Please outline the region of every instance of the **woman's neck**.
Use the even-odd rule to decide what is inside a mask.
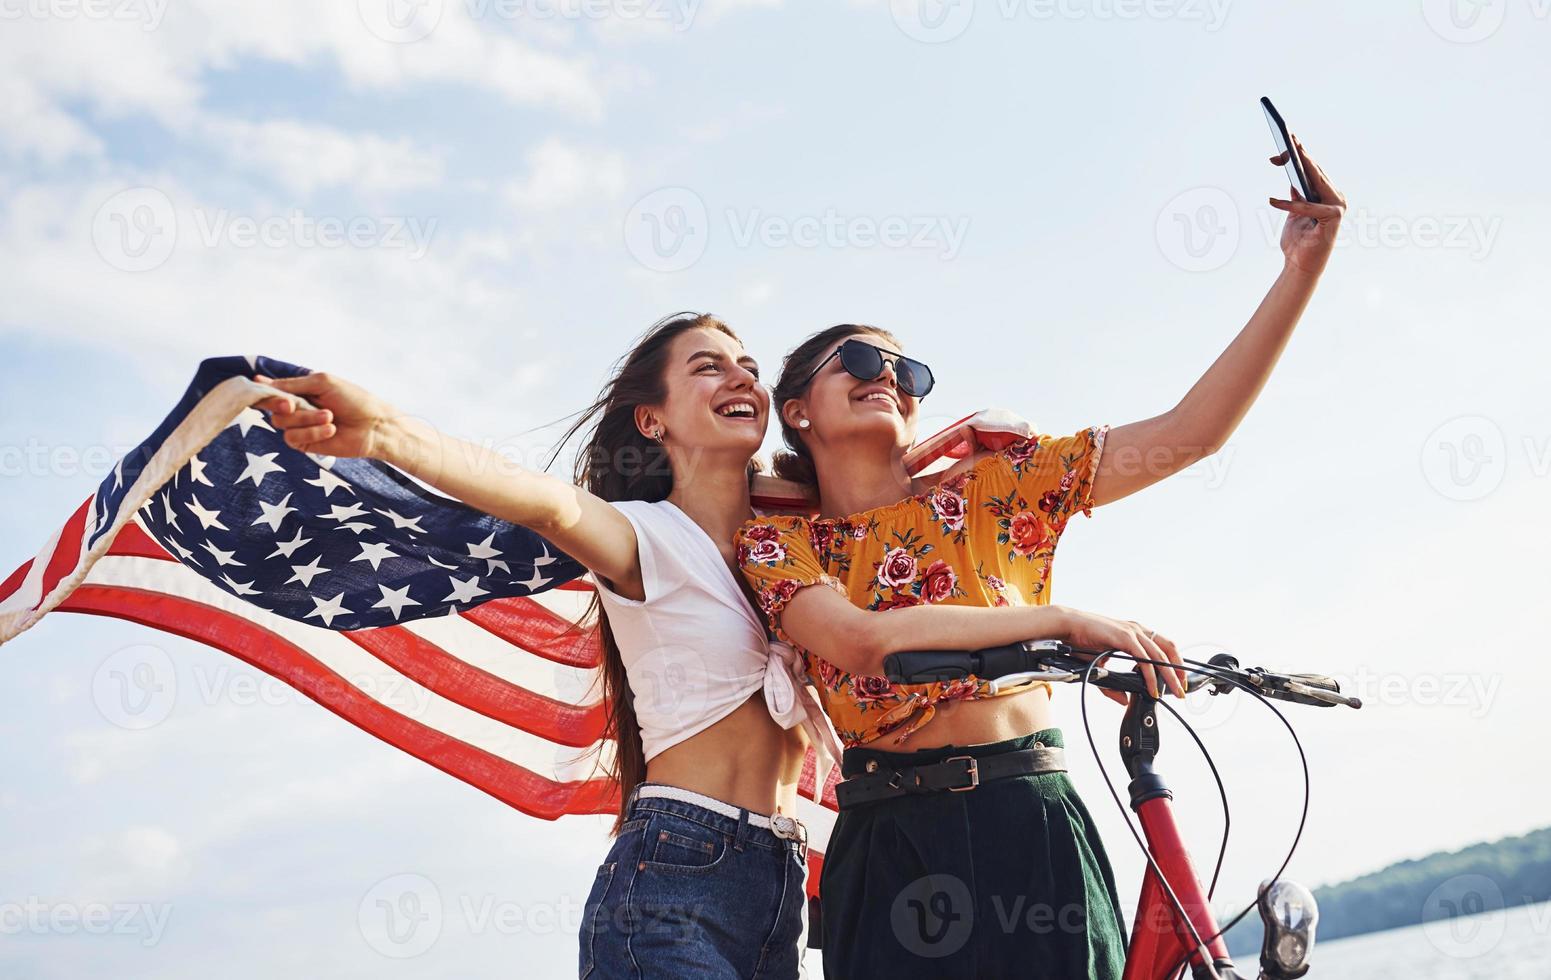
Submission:
[[[738,528],[753,516],[749,495],[748,459],[724,459],[702,452],[691,458],[682,458],[675,452],[672,457],[674,487],[667,499],[693,520],[715,542],[729,562],[733,553],[733,539]]]
[[[902,500],[915,492],[915,486],[903,463],[904,449],[899,447],[855,446],[814,453],[814,462],[819,484],[821,518],[845,517]]]

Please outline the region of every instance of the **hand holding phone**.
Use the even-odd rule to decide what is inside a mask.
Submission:
[[[1314,203],[1321,203],[1321,198],[1309,179],[1308,171],[1298,151],[1282,117],[1268,97],[1261,97],[1260,101],[1272,133],[1279,157],[1285,157],[1284,163],[1292,186],[1296,187],[1307,201]]]
[[[1281,116],[1266,97],[1260,101],[1280,153],[1270,158],[1273,164],[1285,166],[1293,188],[1291,199],[1269,197],[1269,205],[1288,214],[1283,228],[1280,245],[1289,266],[1316,276],[1322,272],[1334,247],[1338,229],[1346,208],[1346,198],[1333,185],[1319,164],[1311,159],[1299,139],[1288,130]]]

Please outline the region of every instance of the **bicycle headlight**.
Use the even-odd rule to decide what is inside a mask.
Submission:
[[[1318,914],[1317,903],[1308,889],[1293,881],[1280,880],[1267,889],[1263,884],[1258,907],[1265,926],[1261,957],[1261,964],[1266,976],[1275,980],[1293,980],[1308,972],[1308,956],[1314,943]]]

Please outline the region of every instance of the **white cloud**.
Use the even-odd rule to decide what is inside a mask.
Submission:
[[[264,173],[290,189],[306,193],[321,187],[346,186],[367,192],[392,191],[433,185],[443,178],[442,155],[403,139],[392,140],[373,134],[350,134],[334,128],[285,119],[259,122],[212,118],[203,123],[204,134],[238,166]]]
[[[196,126],[205,96],[204,76],[208,71],[230,69],[245,59],[337,69],[351,89],[413,93],[432,85],[464,86],[489,92],[513,104],[553,108],[587,119],[601,116],[605,88],[588,56],[547,51],[471,20],[465,4],[448,3],[433,31],[425,39],[405,44],[391,43],[374,34],[361,15],[372,3],[311,4],[290,0],[255,5],[195,0],[167,10],[151,30],[133,19],[27,15],[6,21],[0,44],[0,145],[53,162],[70,155],[98,155],[103,146],[66,107],[77,102],[110,117],[145,115],[180,133]]]
[[[77,155],[96,155],[102,153],[102,143],[97,137],[51,100],[43,96],[29,80],[17,77],[0,77],[0,145],[15,154],[33,154],[46,163],[53,163]]]
[[[78,851],[83,873],[80,893],[94,901],[141,900],[144,896],[165,894],[185,881],[192,867],[190,857],[179,838],[164,828],[152,826],[131,826],[106,835],[94,835],[83,841]]]
[[[625,161],[618,153],[598,150],[585,150],[552,138],[544,142],[527,154],[529,171],[526,177],[509,183],[504,192],[505,199],[519,210],[550,210],[590,200],[617,198],[622,192],[625,181]]]

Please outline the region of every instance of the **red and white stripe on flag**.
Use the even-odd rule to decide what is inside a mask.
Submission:
[[[133,517],[63,599],[53,592],[81,570],[84,540],[91,531],[95,498],[87,499],[45,549],[0,584],[0,643],[35,622],[45,596],[57,610],[125,619],[213,646],[284,682],[357,727],[531,816],[552,820],[568,814],[612,813],[618,808],[618,788],[602,774],[613,750],[602,738],[605,716],[597,685],[600,650],[593,634],[572,628],[592,587],[582,582],[531,598],[499,598],[453,615],[424,618],[394,626],[343,632],[286,619],[222,591],[170,555]],[[815,766],[811,749],[804,771],[798,815],[810,828],[809,894],[816,894],[821,855],[834,822],[833,773],[821,807],[811,800]]]

